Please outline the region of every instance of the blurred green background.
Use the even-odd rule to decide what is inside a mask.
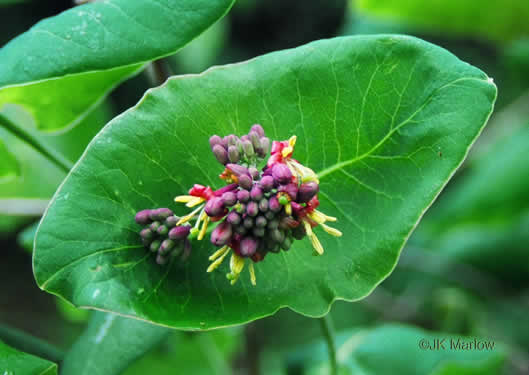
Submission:
[[[239,0],[227,16],[178,53],[156,63],[170,74],[198,73],[211,66],[241,61],[275,50],[295,47],[314,40],[342,35],[392,33],[413,35],[439,45],[492,76],[500,91],[495,112],[467,160],[425,216],[405,248],[395,271],[367,299],[354,303],[336,302],[330,310],[343,355],[352,341],[357,346],[347,366],[352,373],[390,374],[379,362],[389,362],[395,374],[429,373],[458,374],[529,374],[529,171],[529,4],[528,0],[482,1],[435,0],[427,3],[414,0],[359,0],[354,3],[340,0]],[[31,266],[32,240],[39,214],[65,175],[41,156],[5,133],[0,133],[1,138],[18,160],[18,176],[0,177],[0,200],[15,191],[27,199],[18,207],[0,206],[0,236],[2,255],[0,266],[0,320],[2,325],[14,327],[50,342],[60,349],[67,350],[82,332],[91,313],[73,308],[66,302],[40,291],[34,282]],[[249,373],[277,374],[326,373],[325,354],[318,322],[283,309],[274,316],[240,327],[201,333],[174,332],[124,373],[129,374],[172,374],[177,373],[210,374]],[[463,358],[449,358],[455,365],[428,368],[400,366],[398,358],[407,347],[407,337],[415,344],[422,331],[408,331],[406,326],[491,340],[499,344],[494,357],[477,370],[457,366]],[[160,83],[152,69],[148,69],[122,84],[84,121],[68,133],[40,135],[46,143],[59,149],[71,162],[75,162],[88,142],[108,120],[135,104],[146,90]],[[41,20],[76,5],[70,1],[0,1],[0,46]],[[376,336],[395,337],[393,344],[370,345]],[[19,118],[32,131],[31,119]],[[1,111],[17,111],[11,107]]]

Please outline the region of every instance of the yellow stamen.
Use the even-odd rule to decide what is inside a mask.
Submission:
[[[332,235],[336,237],[340,237],[342,236],[342,232],[325,224],[322,223],[321,225],[325,231],[326,232],[331,235]]]
[[[309,222],[305,220],[302,220],[302,222],[304,226],[306,232],[308,236],[311,236],[313,234],[311,226]]]
[[[209,273],[216,269],[222,262],[229,252],[229,248],[228,246],[226,251],[216,260],[208,267],[207,272]],[[213,254],[214,255],[218,253]],[[211,260],[211,257],[210,258]]]
[[[194,196],[186,195],[181,195],[174,198],[174,201],[180,203],[186,203],[190,201],[191,199],[195,198]]]
[[[317,237],[313,232],[309,237],[311,241],[312,245],[318,254],[321,255],[324,253],[324,250],[320,242]]]
[[[225,245],[210,256],[209,259],[210,261],[214,261],[216,259],[220,256],[224,254],[229,251],[229,246],[227,245]]]
[[[297,137],[298,136],[295,135],[291,136],[291,137],[288,142],[291,147],[294,147],[296,143]]]
[[[203,206],[202,204],[201,206],[197,207],[197,208],[187,215],[181,218],[176,224],[176,225],[180,225],[187,222],[193,218],[195,214],[201,210]]]
[[[189,200],[186,204],[187,207],[191,208],[205,201],[205,199],[201,197],[193,197],[193,198]]]
[[[256,278],[255,273],[254,266],[253,262],[250,262],[249,267],[250,279],[253,286],[257,285],[256,284]]]
[[[202,228],[201,229],[199,234],[197,238],[198,240],[202,240],[204,237],[206,233],[208,226],[208,224],[210,220],[209,216],[205,215],[205,217],[203,220]],[[205,212],[204,210],[203,212]]]
[[[241,257],[234,253],[233,252],[230,261],[230,267],[232,279],[231,280],[231,285],[233,285],[237,282],[244,267],[245,261],[245,259]]]
[[[292,206],[290,202],[285,205],[285,211],[287,215],[291,215],[292,213]]]
[[[320,212],[316,210],[314,210],[308,214],[309,217],[317,223],[320,224],[324,223],[326,220],[324,215]]]

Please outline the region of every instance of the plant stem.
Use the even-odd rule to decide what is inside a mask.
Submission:
[[[0,325],[0,337],[6,344],[24,352],[26,352],[51,361],[57,363],[61,361],[65,354],[59,349],[45,341],[34,337],[26,333],[13,328],[7,327],[3,325]]]
[[[68,173],[72,167],[74,165],[46,145],[42,143],[34,136],[29,132],[22,128],[17,126],[8,118],[0,113],[0,126],[2,126],[12,134],[16,137],[24,141],[28,144],[34,148],[45,157],[61,169],[66,173]]]
[[[330,314],[328,314],[323,317],[319,318],[320,324],[321,329],[328,347],[330,367],[331,367],[331,375],[338,375],[338,370],[335,341],[333,323]]]

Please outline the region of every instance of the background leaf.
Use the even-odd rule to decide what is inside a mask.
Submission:
[[[2,374],[11,375],[21,374],[28,375],[50,375],[57,374],[57,365],[53,363],[26,353],[21,352],[14,349],[0,341],[0,370]]]
[[[441,31],[448,34],[479,37],[502,42],[529,35],[526,20],[529,15],[529,3],[524,0],[513,0],[508,5],[498,2],[484,2],[477,0],[460,1],[456,0],[438,0],[429,2],[428,6],[424,6],[424,2],[417,0],[359,0],[355,2],[356,7],[360,12],[375,15],[381,18],[397,20],[431,31]]]
[[[20,167],[17,161],[15,156],[11,153],[2,140],[0,138],[0,158],[2,162],[0,166],[0,182],[3,181],[9,180],[16,177],[20,175]]]
[[[245,322],[272,314],[284,305],[309,316],[325,315],[334,299],[356,300],[367,296],[394,268],[403,245],[420,218],[463,159],[491,113],[497,90],[485,74],[440,48],[413,38],[394,36],[364,36],[319,41],[299,48],[270,54],[244,63],[210,69],[206,74],[171,78],[163,87],[148,92],[137,106],[111,122],[92,142],[81,160],[56,194],[37,232],[34,260],[35,277],[40,287],[82,306],[100,308],[179,328],[212,328]],[[206,275],[207,255],[214,250],[207,240],[195,245],[190,263],[184,267],[173,262],[169,267],[158,267],[139,242],[138,227],[133,220],[134,212],[147,207],[170,206],[180,215],[184,209],[171,203],[175,195],[186,192],[194,182],[219,187],[221,167],[215,162],[207,141],[210,134],[246,133],[252,123],[261,123],[273,139],[285,139],[295,133],[299,136],[294,157],[318,172],[321,180],[321,210],[338,218],[339,227],[345,234],[339,239],[320,236],[327,253],[322,257],[312,257],[308,241],[298,241],[288,253],[269,257],[257,267],[258,287],[251,287],[246,274],[234,288],[228,284],[222,271]]]
[[[85,331],[66,355],[61,366],[61,374],[68,375],[80,375],[84,374],[103,375],[119,374],[135,360],[142,355],[166,336],[171,330],[133,319],[125,318],[117,315],[100,312],[94,312],[90,321]]]
[[[133,0],[110,0],[82,5],[40,22],[28,31],[11,41],[0,50],[0,88],[0,109],[4,103],[18,103],[35,115],[38,129],[49,131],[59,130],[77,123],[110,90],[123,80],[134,74],[147,62],[173,53],[201,33],[228,11],[234,0],[168,0],[152,2]]]

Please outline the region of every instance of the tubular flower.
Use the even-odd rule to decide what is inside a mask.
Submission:
[[[195,184],[186,195],[176,197],[174,201],[182,203],[194,210],[181,217],[175,217],[169,209],[147,210],[141,211],[135,216],[138,224],[147,226],[139,233],[145,246],[163,256],[176,246],[172,242],[182,242],[182,251],[188,258],[190,251],[190,240],[203,240],[211,227],[210,242],[219,248],[209,258],[210,262],[207,273],[214,272],[229,255],[229,271],[226,276],[233,286],[238,280],[247,264],[251,285],[256,285],[255,263],[262,261],[268,253],[277,253],[289,250],[294,241],[308,237],[316,255],[323,255],[324,249],[313,229],[319,226],[327,233],[337,237],[343,235],[340,231],[326,224],[337,220],[317,210],[318,206],[319,179],[313,171],[292,158],[297,140],[296,135],[285,141],[273,141],[270,148],[270,142],[261,126],[256,124],[252,126],[248,134],[239,137],[232,134],[224,137],[213,135],[209,140],[212,154],[224,169],[219,176],[227,185],[214,191],[209,187]],[[158,218],[162,216],[165,222],[161,227]],[[187,224],[194,220],[194,225]],[[163,265],[164,257],[159,263]]]

